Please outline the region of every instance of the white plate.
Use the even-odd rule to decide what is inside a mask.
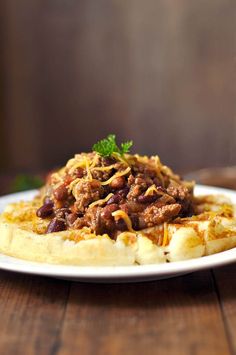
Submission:
[[[200,258],[177,262],[153,265],[109,267],[84,267],[76,266],[56,265],[41,263],[27,261],[0,254],[0,269],[23,273],[47,276],[72,280],[91,282],[131,282],[155,280],[172,277],[200,270],[228,264],[236,261],[236,248],[213,255]],[[195,191],[196,195],[209,194],[223,194],[230,197],[235,204],[236,202],[236,193],[235,191],[212,187],[198,185]],[[36,191],[29,191],[0,197],[0,213],[7,203],[22,200],[29,200],[35,195]]]

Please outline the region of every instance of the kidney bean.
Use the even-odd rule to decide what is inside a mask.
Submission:
[[[139,228],[139,220],[138,215],[134,214],[133,213],[130,217],[132,224],[132,226],[134,230],[138,230]]]
[[[130,187],[133,183],[134,185],[135,177],[132,175],[130,175],[128,178],[128,184]]]
[[[155,194],[151,195],[141,195],[137,197],[137,201],[141,203],[150,203],[154,202],[157,198],[158,196]]]
[[[115,221],[116,229],[120,231],[124,231],[127,230],[127,226],[124,220],[120,218],[121,219],[119,219]]]
[[[101,185],[100,181],[99,181],[95,179],[93,179],[90,183],[91,188],[94,189],[98,189],[102,186]]]
[[[127,186],[122,189],[118,191],[118,194],[122,197],[126,197],[129,191],[130,190],[128,186]]]
[[[64,220],[56,218],[53,218],[49,224],[47,228],[47,229],[46,233],[50,233],[62,231],[66,229],[66,225]]]
[[[84,169],[80,167],[79,167],[75,170],[75,174],[77,178],[82,178],[84,175]]]
[[[116,204],[117,204],[121,201],[122,197],[118,194],[114,194],[107,202],[107,205]]]
[[[120,176],[115,178],[111,181],[110,186],[111,188],[116,190],[121,189],[123,188],[126,182],[124,177],[122,176]]]
[[[61,201],[66,200],[66,199],[68,196],[68,192],[66,186],[63,184],[61,185],[55,189],[53,193],[55,198],[59,201]]]
[[[103,198],[105,198],[111,191],[111,190],[109,185],[105,185],[104,187],[103,185]]]
[[[53,203],[50,203],[46,204],[46,203],[40,207],[36,212],[36,215],[41,218],[46,218],[52,214],[53,212]]]
[[[146,228],[147,228],[147,223],[146,225],[145,221],[143,217],[139,215],[138,218],[138,229],[141,229],[139,230]]]
[[[110,219],[112,216],[112,212],[113,212],[119,209],[119,208],[118,204],[114,204],[116,203],[112,204],[111,204],[104,207],[101,213],[101,218],[108,219]]]
[[[74,179],[71,175],[67,174],[64,178],[64,183],[66,186],[70,184]]]

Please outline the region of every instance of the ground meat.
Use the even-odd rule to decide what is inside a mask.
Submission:
[[[135,199],[145,191],[146,191],[148,187],[149,187],[153,184],[153,180],[148,176],[144,174],[139,173],[134,177],[132,174],[130,178],[129,176],[128,183],[130,187],[130,190],[127,196],[128,201],[129,200],[133,200]]]
[[[128,178],[128,184],[130,187],[133,183],[134,185],[135,178],[133,174],[130,174]]]
[[[181,205],[176,203],[174,204],[166,205],[159,208],[157,206],[153,205],[147,207],[142,215],[143,218],[145,223],[146,223],[147,227],[152,227],[150,226],[158,225],[162,223],[167,222],[171,220],[175,217],[177,217],[181,209]]]
[[[127,196],[127,199],[130,200],[136,199],[138,196],[142,194],[143,190],[141,186],[134,184],[132,186],[131,184],[130,190]]]
[[[167,194],[162,195],[155,203],[155,206],[159,208],[168,204],[172,204],[176,203],[175,199],[171,196]]]
[[[135,176],[134,184],[139,185],[143,188],[142,189],[146,190],[147,188],[153,184],[153,180],[147,175],[143,174],[138,173],[136,177]]]
[[[65,216],[67,225],[70,227],[73,227],[74,222],[76,221],[79,216],[75,213],[71,213]]]
[[[123,165],[125,164],[116,161],[115,159],[107,157],[99,159],[97,167],[99,168],[101,167],[105,167],[110,165],[114,165],[114,167],[108,170],[96,170],[96,168],[94,168],[91,172],[93,179],[95,179],[101,181],[106,181],[118,171],[121,171],[126,169],[128,167]],[[122,179],[123,181],[123,176]]]
[[[171,182],[168,187],[167,189],[167,193],[177,200],[183,200],[187,198],[189,198],[189,193],[188,189],[184,186],[176,183],[177,182]]]
[[[86,221],[83,217],[79,217],[75,219],[75,222],[74,220],[72,224],[69,219],[68,221],[67,219],[67,225],[71,228],[76,229],[80,229],[86,226],[87,226]]]
[[[91,228],[92,232],[99,234],[109,233],[109,235],[112,235],[115,230],[118,229],[122,230],[123,226],[123,223],[117,223],[113,217],[111,213],[119,209],[119,206],[116,204],[112,204],[104,207],[105,208],[94,206],[96,207],[88,208],[86,212],[82,218],[78,218],[73,225],[73,227],[80,228],[83,226],[87,226],[87,227]]]
[[[86,207],[91,203],[99,199],[103,196],[104,190],[101,184],[98,180],[94,180],[90,181],[81,180],[77,185],[75,194],[76,200],[75,205],[76,211],[80,212],[84,212]]]
[[[92,231],[98,234],[101,233],[101,227],[100,216],[102,209],[103,208],[99,207],[95,206],[96,207],[88,208],[83,218],[84,220],[85,225],[91,228]]]
[[[134,201],[127,201],[126,203],[122,204],[122,209],[128,213],[128,214],[141,212],[144,211],[144,210],[146,206],[144,204]]]
[[[93,170],[92,173],[93,180],[94,179],[96,179],[100,181],[105,181],[109,179],[113,174],[112,169],[108,171]]]
[[[136,199],[139,195],[143,194],[141,193],[147,189],[147,184],[143,178],[138,177],[134,179],[134,183],[132,185],[131,183],[129,194],[128,192],[127,199],[129,200]]]
[[[100,182],[106,181],[117,172],[123,171],[127,169],[127,164],[112,157],[95,157],[94,152],[87,156],[90,158],[97,158],[93,162],[93,166],[90,170],[93,180],[89,180],[90,176],[87,176],[87,169],[79,167],[74,170],[73,175],[69,175],[67,169],[61,180],[58,178],[59,174],[54,174],[54,180],[51,178],[44,189],[43,194],[47,196],[52,204],[50,208],[44,204],[37,212],[38,217],[43,218],[50,218],[52,221],[48,230],[50,232],[59,228],[80,229],[85,226],[90,228],[93,233],[100,234],[106,233],[110,236],[115,239],[119,233],[128,229],[125,222],[122,218],[116,219],[111,215],[115,211],[121,209],[130,217],[132,224],[133,230],[140,230],[170,221],[177,217],[183,217],[190,216],[193,212],[193,201],[192,197],[193,193],[187,188],[185,183],[182,181],[167,168],[163,166],[158,173],[154,165],[152,158],[145,160],[139,160],[134,156],[128,161],[130,169],[125,175],[114,177],[109,184],[104,185]],[[98,205],[90,207],[93,202],[107,197],[111,192],[112,194],[108,200],[105,200]],[[77,183],[73,188],[72,193],[69,185],[75,178]],[[99,170],[100,167],[107,167],[112,166],[107,170]],[[148,188],[153,185],[156,187],[147,193]]]
[[[88,208],[83,217],[79,217],[75,220],[71,226],[74,229],[80,229],[85,226],[91,228],[91,231],[95,233],[100,234],[101,232],[100,219],[100,215],[102,208],[97,206],[95,206],[91,208]]]

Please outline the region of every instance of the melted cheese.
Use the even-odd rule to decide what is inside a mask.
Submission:
[[[89,207],[93,207],[97,205],[102,205],[108,201],[108,200],[115,194],[111,193],[107,195],[106,198],[98,200],[90,204]]]
[[[126,224],[129,231],[131,232],[135,232],[133,228],[132,229],[132,224],[131,220],[127,214],[122,210],[116,210],[118,211],[114,211],[112,214],[113,217],[118,220],[119,218],[123,219]]]
[[[162,245],[163,247],[167,245],[169,240],[168,235],[168,225],[165,221],[164,224],[164,233]]]
[[[149,195],[153,195],[154,192],[160,195],[164,195],[164,193],[160,191],[159,192],[154,184],[150,186],[146,191],[144,195],[146,196]]]
[[[81,178],[77,178],[71,182],[68,188],[68,191],[69,193],[74,190],[74,189],[78,182],[79,183],[81,180]]]
[[[93,178],[90,170],[90,166],[88,165],[90,165],[90,161],[86,158],[85,157],[86,169],[88,181],[89,179],[91,181]]]
[[[68,172],[69,174],[73,174],[74,171],[78,168],[84,168],[86,167],[86,163],[85,159],[79,160],[78,160],[74,158],[72,159],[70,159],[66,166],[68,167],[66,168],[69,168]]]
[[[98,167],[92,167],[92,170],[101,171],[108,171],[116,167],[116,164],[111,164],[113,165]]]
[[[111,183],[115,178],[125,175],[130,172],[131,168],[129,167],[128,166],[125,170],[121,171],[119,171],[112,176],[112,177],[107,180],[103,182],[101,182],[101,185],[107,185]]]

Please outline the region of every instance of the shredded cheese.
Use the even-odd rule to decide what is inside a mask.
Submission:
[[[86,166],[86,162],[84,158],[82,160],[78,160],[74,158],[72,159],[70,159],[66,166],[67,166],[68,169],[69,167],[68,173],[71,174],[78,168],[82,167],[85,168]]]
[[[146,156],[140,156],[139,154],[135,154],[134,156],[140,163],[147,164],[149,163],[149,159],[148,156],[144,155]]]
[[[91,162],[87,161],[89,160],[85,158],[86,168],[87,176],[88,180],[92,181],[91,180],[93,179],[92,175],[90,171],[89,163]]]
[[[98,200],[90,204],[89,207],[93,207],[97,205],[102,205],[110,199],[110,198],[115,194],[111,193],[107,195],[106,198]]]
[[[119,161],[125,164],[125,165],[129,164],[127,162],[127,155],[125,156],[120,156],[122,155],[115,153],[117,152],[113,152],[112,155]]]
[[[146,191],[144,195],[146,196],[149,195],[153,195],[154,192],[158,193],[156,194],[160,194],[160,193],[157,189],[155,185],[154,184],[150,186]]]
[[[164,222],[164,232],[162,245],[163,247],[167,245],[169,240],[168,235],[168,226],[167,222]]]
[[[135,233],[134,229],[132,227],[132,223],[130,217],[122,210],[117,210],[112,213],[112,216],[117,220],[121,219],[120,218],[124,220],[126,224],[129,231]]]
[[[118,172],[115,173],[112,177],[107,180],[103,182],[101,182],[101,185],[107,185],[111,183],[113,179],[114,179],[121,176],[126,175],[129,171],[130,173],[131,168],[129,167],[128,166],[125,170]]]
[[[96,165],[98,162],[98,158],[99,158],[98,154],[96,154],[92,161],[90,168],[91,169],[93,169]]]
[[[66,165],[69,174],[71,174],[78,168],[83,167],[81,168],[86,168],[88,176],[89,177],[90,177],[90,173],[89,169],[94,168],[96,165],[98,160],[98,156],[96,153],[95,156],[91,158],[92,157],[87,154],[82,154],[84,153],[75,155],[75,157],[69,160]]]
[[[116,167],[116,164],[112,164],[112,165],[101,167],[92,167],[92,170],[103,171],[108,171]]]
[[[81,181],[81,178],[76,178],[76,179],[72,181],[69,185],[68,190],[69,194],[74,189],[75,185],[77,185],[78,182]]]

